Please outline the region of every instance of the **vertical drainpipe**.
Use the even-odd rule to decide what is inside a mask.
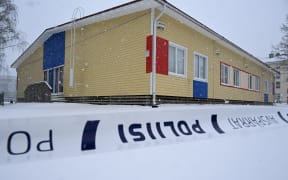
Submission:
[[[153,20],[153,33],[152,50],[152,99],[152,107],[157,107],[156,98],[156,65],[157,45],[156,41],[157,33],[157,23],[158,21],[165,12],[166,8],[166,4],[165,4],[163,9],[159,15]]]

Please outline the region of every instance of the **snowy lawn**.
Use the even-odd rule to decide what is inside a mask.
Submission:
[[[7,104],[0,108],[0,179],[58,180],[107,179],[174,179],[217,179],[226,180],[268,179],[287,180],[288,152],[288,105],[264,106],[220,105],[162,105],[156,109],[145,106],[104,106],[81,104],[49,103],[19,103],[17,104]],[[89,120],[96,120],[99,125],[97,130],[96,147],[88,151],[81,149],[82,135],[85,123]],[[27,148],[28,135],[31,139],[31,147]],[[52,137],[47,136],[49,131]],[[28,134],[23,134],[24,130]]]

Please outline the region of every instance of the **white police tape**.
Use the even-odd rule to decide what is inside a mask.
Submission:
[[[228,109],[223,109],[220,113],[210,109],[192,110],[194,109],[174,110],[165,110],[135,111],[108,113],[97,113],[90,115],[64,116],[55,116],[38,118],[6,119],[0,121],[0,164],[4,164],[18,162],[23,162],[46,159],[74,156],[93,153],[100,153],[135,148],[159,145],[184,141],[194,141],[198,139],[209,138],[216,136],[225,136],[233,134],[235,132],[243,132],[259,130],[265,128],[276,128],[288,125],[288,117],[287,110],[273,108],[269,111],[254,111],[240,110],[236,112],[232,112]]]

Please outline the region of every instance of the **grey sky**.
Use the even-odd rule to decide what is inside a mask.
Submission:
[[[263,60],[271,50],[271,46],[278,43],[282,36],[279,28],[285,19],[285,15],[288,14],[288,0],[168,0],[174,5],[191,16],[204,24],[236,44],[250,53]],[[129,0],[111,0],[107,1],[93,0],[51,0],[47,1],[39,0],[14,0],[18,8],[18,29],[24,33],[27,42],[30,44],[47,28],[52,27],[71,20],[73,10],[78,7],[82,7],[87,15],[119,5],[123,3],[129,2]],[[22,53],[14,51],[7,58],[9,65]]]

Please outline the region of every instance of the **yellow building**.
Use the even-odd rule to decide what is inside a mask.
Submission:
[[[82,101],[100,103],[153,104],[175,102],[232,102],[267,103],[273,101],[273,93],[274,71],[266,64],[180,10],[165,0],[138,0],[122,5],[51,28],[45,30],[11,66],[17,69],[18,81],[17,99],[24,100],[24,91],[28,85],[42,81],[47,81],[51,86],[53,94],[62,95],[67,101]]]

